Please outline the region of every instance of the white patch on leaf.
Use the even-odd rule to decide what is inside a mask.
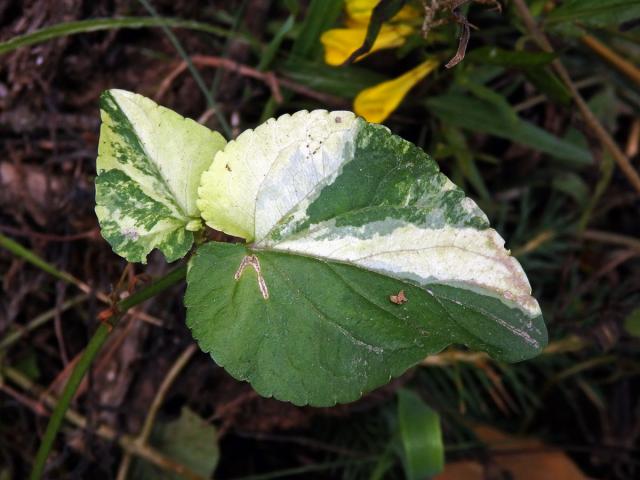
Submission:
[[[157,167],[183,213],[188,217],[195,218],[199,217],[200,213],[196,206],[197,190],[202,172],[210,165],[216,152],[224,147],[226,142],[220,134],[212,131],[191,119],[185,118],[173,111],[158,105],[150,99],[134,93],[123,90],[113,89],[110,93],[133,127],[134,133],[141,143],[148,157]],[[130,176],[144,184],[146,180],[139,175],[135,178]],[[98,160],[98,169],[105,168],[100,160],[108,160],[103,158]]]
[[[531,287],[521,266],[504,248],[504,241],[494,229],[483,229],[446,227],[438,229],[430,229],[411,224],[406,224],[382,235],[356,235],[357,230],[364,232],[364,227],[336,228],[331,221],[325,228],[311,227],[313,234],[268,245],[270,249],[329,259],[352,264],[396,278],[415,281],[425,286],[431,283],[442,283],[464,288],[476,289],[485,295],[491,293],[505,303],[522,308],[531,317],[540,315],[538,302],[531,296]],[[375,223],[366,225],[367,229],[376,228]],[[377,222],[381,229],[385,222]]]
[[[359,123],[352,112],[331,112],[317,110],[310,112],[303,111],[269,120],[254,130],[247,130],[218,154],[210,168],[202,176],[201,185],[198,191],[198,205],[207,224],[211,227],[251,241],[262,239],[283,218],[296,212],[303,213],[321,189],[332,183],[339,174],[342,165],[350,160],[344,153],[353,142]]]

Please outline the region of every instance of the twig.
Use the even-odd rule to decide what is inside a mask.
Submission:
[[[530,253],[538,249],[542,245],[547,242],[551,240],[556,236],[556,232],[552,230],[544,230],[535,236],[525,244],[517,248],[512,251],[512,256],[517,257]]]
[[[69,357],[64,337],[64,330],[63,332],[61,313],[62,299],[64,298],[65,284],[57,281],[56,288],[55,310],[54,321],[54,330],[62,362],[66,366],[69,362]]]
[[[608,261],[600,268],[591,275],[583,282],[579,283],[575,288],[571,289],[570,293],[564,298],[566,298],[561,305],[560,311],[566,311],[575,300],[591,290],[601,278],[625,263],[634,258],[640,256],[640,250],[628,249],[616,251],[610,255]]]
[[[528,98],[517,104],[513,106],[514,111],[518,113],[533,107],[548,100],[548,96],[545,94],[540,94]],[[606,82],[603,78],[597,77],[593,77],[587,78],[574,82],[578,89],[583,89]]]
[[[261,441],[267,441],[285,443],[290,443],[328,452],[336,453],[343,456],[353,457],[357,458],[366,457],[367,453],[316,440],[311,438],[289,434],[283,435],[269,433],[239,430],[235,427],[234,432],[234,436]]]
[[[193,64],[202,67],[223,68],[237,73],[241,75],[260,80],[268,85],[276,102],[280,103],[283,99],[280,87],[281,85],[297,93],[330,105],[341,105],[345,103],[340,98],[327,94],[315,91],[286,78],[278,77],[272,72],[263,72],[239,63],[227,58],[201,55],[195,55],[189,58]],[[183,61],[178,64],[162,82],[153,98],[158,102],[160,101],[177,77],[187,69],[187,63]]]
[[[116,353],[120,348],[125,340],[130,334],[131,330],[134,326],[132,322],[127,322],[121,332],[116,336],[112,336],[109,344],[104,347],[99,359],[96,360],[94,368],[95,372],[103,371],[111,362]],[[74,400],[85,393],[89,386],[89,380],[86,376],[79,386],[75,395]],[[67,375],[59,374],[53,382],[62,381],[67,378]]]
[[[10,347],[26,334],[34,330],[52,319],[56,313],[56,307],[43,313],[34,318],[26,325],[5,335],[0,342],[0,352]],[[63,303],[60,307],[60,312],[64,311],[84,301],[89,297],[85,294],[81,294]]]
[[[597,230],[586,230],[582,233],[581,237],[585,239],[615,245],[628,247],[636,251],[640,251],[640,240],[628,236]]]
[[[157,414],[170,388],[198,348],[196,344],[190,344],[176,360],[171,368],[167,373],[154,398],[140,433],[134,441],[141,447],[146,446],[152,431]],[[126,452],[121,462],[116,479],[119,480],[126,480],[128,472],[132,459],[132,452]]]
[[[601,42],[594,36],[587,34],[579,38],[583,43],[598,55],[617,69],[624,74],[635,83],[640,86],[640,69]]]
[[[435,355],[431,355],[425,358],[421,363],[422,366],[436,366],[441,367],[453,365],[459,363],[469,363],[481,365],[490,360],[489,355],[483,352],[469,352],[452,350],[448,350]],[[564,339],[549,343],[542,353],[542,355],[553,355],[578,351],[588,346],[589,342],[575,335],[571,335]]]
[[[282,103],[282,95],[279,88],[277,80],[272,72],[262,72],[234,61],[228,58],[202,55],[195,55],[189,58],[194,65],[225,69],[247,77],[254,78],[263,81],[270,87],[272,94],[278,103]],[[162,98],[175,79],[189,67],[186,61],[182,61],[162,82],[155,96],[156,101]]]
[[[460,63],[465,57],[467,47],[470,37],[470,25],[466,17],[454,9],[451,12],[457,23],[461,26],[461,30],[458,48],[455,54],[444,67],[448,69],[452,68]]]
[[[67,242],[81,240],[89,238],[95,238],[99,236],[98,229],[94,228],[83,232],[67,235],[62,235],[43,233],[25,229],[19,229],[3,225],[0,226],[0,230],[13,235],[36,238],[48,242]]]
[[[568,72],[557,57],[552,63],[552,65],[569,90],[584,120],[602,144],[610,153],[632,186],[640,193],[640,176],[631,164],[629,160],[590,109],[573,82]],[[514,4],[526,27],[530,34],[543,51],[554,53],[553,47],[544,33],[539,30],[525,0],[514,0]]]
[[[626,152],[627,156],[632,157],[638,154],[640,150],[640,118],[636,118],[633,122],[631,126],[628,139],[626,148]]]
[[[39,415],[46,415],[46,410],[41,403],[26,396],[17,391],[8,385],[5,384],[1,376],[0,377],[0,391],[11,397],[16,401],[21,404],[26,406],[35,412]]]
[[[144,459],[161,468],[178,474],[193,480],[204,480],[203,477],[192,471],[187,467],[165,456],[151,446],[143,445],[138,445],[133,437],[128,435],[123,435],[106,425],[101,425],[91,431],[96,435],[108,441],[115,442],[126,452]],[[42,407],[43,403],[50,407],[55,407],[59,400],[45,391],[18,370],[5,365],[0,372],[25,391],[33,392],[38,395],[40,402],[36,402],[23,396],[21,400],[28,400],[25,404],[39,415],[46,415],[46,411]],[[89,429],[89,423],[85,417],[73,409],[68,409],[64,418],[70,423],[81,429]]]

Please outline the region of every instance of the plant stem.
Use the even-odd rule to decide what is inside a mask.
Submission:
[[[45,467],[46,461],[70,403],[84,376],[115,325],[128,309],[150,298],[182,280],[186,275],[186,265],[176,269],[137,292],[117,303],[115,308],[116,312],[109,324],[102,323],[94,334],[70,376],[51,416],[35,459],[33,469],[30,476],[31,480],[37,480],[41,478]]]
[[[585,122],[589,127],[600,142],[612,156],[622,172],[627,178],[636,191],[640,193],[640,175],[634,168],[628,159],[611,136],[590,109],[573,82],[567,70],[559,59],[555,59],[551,64],[568,88]],[[554,53],[554,49],[546,36],[538,27],[525,1],[523,0],[514,0],[514,5],[531,36],[536,42],[541,49],[547,52]]]
[[[587,34],[581,37],[581,42],[606,61],[609,63],[639,86],[640,86],[640,70],[633,64],[601,42],[594,36]]]

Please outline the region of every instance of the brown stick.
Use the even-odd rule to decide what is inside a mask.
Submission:
[[[194,65],[225,69],[239,74],[240,75],[260,80],[267,84],[270,88],[274,97],[278,103],[282,103],[282,96],[276,79],[272,72],[262,72],[227,58],[221,57],[198,55],[195,55],[190,58]],[[175,79],[189,67],[186,62],[182,61],[162,82],[155,96],[156,101],[163,97],[166,92]]]
[[[620,246],[628,247],[635,251],[640,252],[640,240],[632,237],[598,230],[587,230],[582,233],[581,237],[585,239]]]
[[[640,86],[640,69],[598,40],[598,39],[591,35],[588,34],[581,37],[581,41],[598,55],[617,69],[638,85]]]
[[[49,242],[67,242],[86,239],[93,239],[99,237],[99,230],[96,228],[83,232],[67,235],[62,235],[43,233],[24,229],[20,229],[2,225],[0,225],[0,230],[15,236],[30,237]]]
[[[278,77],[272,72],[263,72],[239,63],[227,58],[201,55],[195,55],[191,58],[192,64],[202,67],[222,68],[231,71],[235,72],[241,75],[260,80],[268,85],[276,102],[281,103],[283,99],[279,86],[283,86],[294,92],[330,105],[342,105],[346,102],[337,97],[312,90],[289,79]],[[177,65],[161,83],[154,97],[155,101],[159,102],[164,95],[178,76],[187,70],[188,65],[184,60]]]
[[[597,138],[610,153],[621,170],[633,187],[640,193],[640,176],[631,164],[629,160],[590,109],[573,82],[568,72],[559,59],[555,59],[552,63],[552,65],[569,90],[584,120]],[[528,31],[542,50],[552,53],[554,52],[553,47],[544,33],[539,30],[531,13],[527,5],[524,0],[514,0],[514,4]]]
[[[435,366],[442,367],[452,365],[458,363],[472,363],[480,366],[491,359],[485,352],[469,352],[453,350],[448,350],[438,354],[427,356],[420,364],[423,366]],[[573,335],[563,339],[549,343],[542,353],[542,355],[553,355],[577,351],[586,347],[589,343],[581,338]]]

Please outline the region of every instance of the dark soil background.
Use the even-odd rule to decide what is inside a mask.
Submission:
[[[411,371],[355,403],[326,409],[302,408],[258,396],[248,384],[234,380],[200,351],[195,352],[168,392],[156,421],[165,422],[177,418],[185,405],[216,427],[221,457],[214,477],[223,479],[303,468],[287,478],[369,478],[386,454],[394,433],[395,391],[401,386],[411,387],[442,415],[448,461],[469,460],[482,467],[482,476],[450,476],[446,478],[542,478],[514,475],[479,438],[475,425],[489,425],[509,436],[525,434],[540,441],[520,452],[534,471],[541,455],[558,452],[584,474],[583,478],[640,478],[639,342],[623,323],[640,301],[640,198],[615,166],[608,182],[603,182],[604,152],[575,109],[545,100],[521,112],[529,121],[559,136],[571,128],[582,134],[594,158],[579,167],[559,164],[532,148],[481,133],[466,133],[467,148],[497,159],[478,166],[490,195],[479,202],[524,266],[544,310],[552,338],[560,350],[523,365],[509,366],[449,358]],[[0,478],[27,478],[50,412],[42,392],[57,396],[95,329],[99,313],[107,307],[96,292],[117,297],[169,269],[161,255],[152,254],[147,265],[127,265],[101,237],[94,212],[94,176],[99,127],[98,97],[103,90],[114,87],[135,91],[218,130],[220,126],[190,72],[169,78],[181,59],[161,28],[115,29],[58,38],[0,55],[0,232],[81,281],[84,292],[0,248],[0,340],[48,311],[52,319],[0,351]],[[85,429],[66,423],[48,463],[48,478],[115,478],[123,455],[117,442],[95,433],[102,424],[119,434],[137,435],[168,369],[193,341],[184,323],[183,287],[177,287],[145,304],[116,327],[72,406],[87,421]],[[255,68],[261,57],[244,37],[264,46],[288,15],[283,3],[269,0],[153,1],[160,16],[198,20],[236,33],[227,38],[187,29],[173,30],[188,54],[224,57]],[[638,170],[639,109],[623,92],[637,88],[572,40],[560,44],[577,79],[599,74],[600,81],[582,91],[589,100],[610,91],[599,114]],[[0,0],[0,42],[54,24],[84,19],[150,15],[141,3],[119,0]],[[447,152],[440,122],[426,112],[418,100],[451,84],[444,76],[435,86],[423,84],[386,124],[395,132],[435,153],[444,171],[478,198],[477,185],[467,179],[459,162]],[[233,71],[199,66],[205,85],[214,85],[217,105],[236,133],[257,124],[272,92],[268,83]],[[303,108],[350,108],[351,97],[307,85],[281,66],[292,41],[286,38],[272,70],[297,85],[276,111],[282,113]],[[501,41],[493,29],[511,28],[508,14],[497,20],[481,8],[474,21],[481,28],[469,48]],[[413,60],[382,53],[364,65],[372,71],[394,76]],[[505,95],[510,105],[518,105],[539,93],[525,82]],[[401,463],[391,454],[392,466],[381,478],[403,478]],[[507,72],[491,85],[497,91],[510,84],[517,73]],[[581,236],[574,227],[586,216],[587,233]],[[5,368],[14,369],[29,381],[21,384]],[[457,39],[452,30],[445,47],[455,50]],[[514,29],[505,45],[511,45],[520,33]],[[589,204],[600,184],[597,205]],[[304,1],[297,18],[304,18]]]

